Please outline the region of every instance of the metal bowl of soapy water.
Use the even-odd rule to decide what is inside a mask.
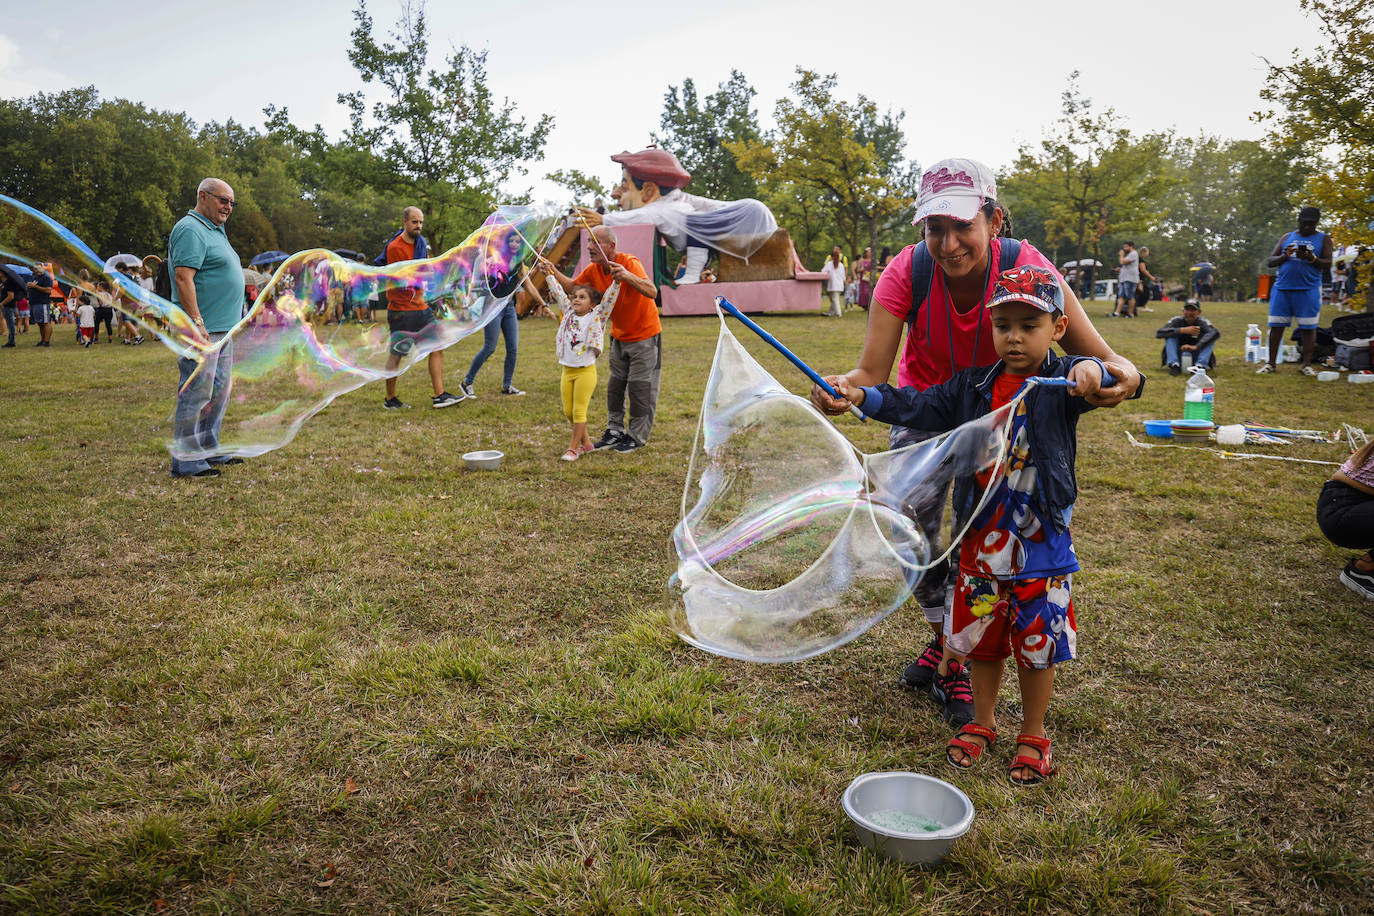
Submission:
[[[494,470],[499,468],[504,457],[504,453],[498,450],[491,449],[468,452],[462,455],[462,460],[466,468],[473,470]]]
[[[974,819],[974,808],[968,796],[956,787],[940,779],[919,773],[895,771],[868,773],[855,778],[841,798],[842,809],[854,824],[860,843],[886,857],[907,863],[926,864],[939,862],[957,839],[967,833]]]

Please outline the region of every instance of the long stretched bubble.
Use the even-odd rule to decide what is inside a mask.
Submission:
[[[0,258],[29,265],[49,263],[57,280],[86,289],[127,316],[179,356],[198,362],[197,373],[226,357],[231,361],[228,395],[218,443],[210,447],[189,439],[168,440],[168,450],[180,460],[258,455],[289,443],[304,422],[340,395],[376,380],[397,376],[428,354],[447,348],[499,316],[518,284],[545,222],[531,207],[500,207],[459,245],[439,256],[380,267],[358,264],[322,248],[296,253],[279,267],[237,324],[219,340],[206,340],[179,307],[143,288],[122,273],[107,271],[103,260],[71,232],[41,212],[0,195]],[[421,332],[391,334],[384,322],[365,325],[337,320],[338,304],[379,299],[384,308],[388,291],[400,291],[433,307],[436,321]],[[387,366],[393,353],[398,364]]]
[[[974,422],[926,442],[872,455],[862,453],[807,401],[786,391],[733,337],[722,316],[717,348],[708,380],[682,501],[682,518],[672,534],[680,563],[669,583],[671,624],[684,641],[715,654],[756,662],[797,661],[829,651],[858,637],[904,604],[925,573],[940,560],[922,529],[939,530],[952,480],[978,473],[987,477],[975,500],[979,509],[1005,475],[1008,428],[1017,400]],[[975,510],[950,539],[956,543]]]

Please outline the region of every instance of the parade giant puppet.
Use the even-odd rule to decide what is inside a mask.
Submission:
[[[698,283],[712,248],[745,260],[755,253],[778,229],[776,221],[768,207],[756,199],[721,201],[688,194],[681,189],[692,179],[673,154],[663,149],[649,148],[636,153],[626,151],[610,158],[622,166],[622,182],[611,194],[622,209],[602,215],[585,208],[581,214],[591,226],[603,223],[610,226],[651,223],[674,249],[686,252],[684,276],[676,282],[680,285]]]

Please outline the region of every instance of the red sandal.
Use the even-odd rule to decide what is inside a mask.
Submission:
[[[1046,737],[1022,734],[1017,737],[1017,743],[1035,748],[1040,751],[1040,758],[1031,758],[1024,755],[1018,755],[1011,762],[1008,773],[1009,779],[1014,785],[1025,787],[1037,785],[1055,772],[1050,751],[1051,741]],[[1011,773],[1020,767],[1034,771],[1036,775],[1028,779],[1017,777]]]
[[[983,752],[994,744],[997,736],[996,730],[974,722],[964,723],[947,744],[946,760],[957,769],[964,770],[972,768]],[[971,759],[966,763],[957,762],[949,751],[953,749],[958,749],[969,755]],[[962,739],[966,735],[984,738],[986,744],[980,745]]]

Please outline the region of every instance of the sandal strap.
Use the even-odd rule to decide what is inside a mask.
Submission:
[[[1043,756],[1047,756],[1051,746],[1051,741],[1046,737],[1026,734],[1022,734],[1017,736],[1017,743],[1033,747],[1039,750]]]
[[[963,751],[969,755],[972,761],[977,761],[980,757],[986,746],[969,742],[957,737],[953,737],[947,743],[947,755],[950,748],[957,748]]]
[[[1025,768],[1035,771],[1043,777],[1053,774],[1055,770],[1051,762],[1051,756],[1047,755],[1041,758],[1030,758],[1019,754],[1011,763],[1009,769]]]
[[[997,735],[997,729],[982,725],[976,722],[971,721],[962,725],[956,733],[955,738],[966,735],[970,735],[985,738],[989,747],[995,742]]]

